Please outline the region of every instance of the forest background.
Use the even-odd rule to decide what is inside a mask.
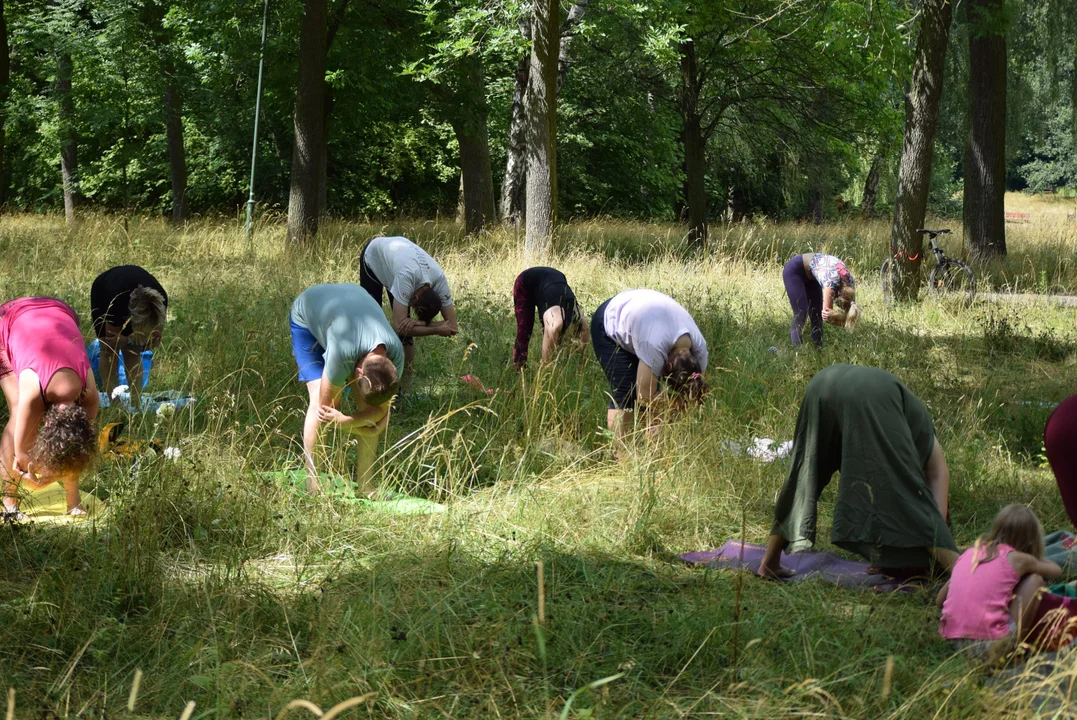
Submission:
[[[473,198],[469,229],[520,216],[526,204],[528,82],[535,83],[530,36],[537,7],[514,0],[314,0],[306,2],[179,0],[10,0],[0,5],[0,103],[4,107],[0,191],[10,210],[49,211],[80,206],[132,214],[165,214],[177,221],[204,214],[241,213],[247,198],[263,13],[268,17],[253,199],[265,209],[285,211],[294,196],[307,197],[306,227],[326,214],[347,219],[454,216]],[[869,215],[888,212],[895,202],[902,139],[903,99],[912,71],[922,7],[902,0],[693,3],[682,0],[582,0],[557,6],[556,149],[552,174],[556,213],[562,219],[599,216],[687,222],[690,237],[702,239],[711,220],[760,216],[822,220],[856,208]],[[976,84],[993,71],[984,108],[1005,123],[1003,135],[988,140],[993,154],[1004,159],[1005,189],[1045,191],[1077,185],[1074,114],[1077,13],[1066,0],[973,0],[953,7],[930,181],[930,211],[959,215]],[[994,39],[994,60],[973,60],[975,39]]]

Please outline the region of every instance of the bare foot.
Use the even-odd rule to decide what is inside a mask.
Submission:
[[[306,488],[309,493],[313,495],[320,495],[322,491],[321,486],[316,477],[309,475],[306,482]]]
[[[758,577],[768,580],[782,580],[790,578],[796,575],[796,571],[779,565],[775,568],[769,568],[762,565],[756,573]]]

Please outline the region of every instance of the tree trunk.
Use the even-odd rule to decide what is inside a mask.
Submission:
[[[874,216],[879,185],[886,160],[883,144],[880,144],[874,155],[866,179],[861,204],[861,215],[865,218],[870,218]]]
[[[10,92],[10,55],[7,28],[3,0],[0,0],[0,211],[4,208],[6,201],[6,192],[8,185],[8,174],[6,165],[5,126],[7,115],[7,103]]]
[[[707,240],[707,201],[705,183],[705,144],[699,107],[700,87],[693,40],[680,44],[681,94],[682,136],[685,176],[684,195],[688,210],[689,242],[701,247]]]
[[[916,231],[924,222],[930,185],[933,146],[943,85],[945,55],[952,16],[951,0],[924,0],[921,6],[920,28],[910,89],[905,97],[905,125],[894,219],[891,230],[891,251],[896,257],[897,278],[893,288],[897,299],[914,299],[919,291],[922,254],[922,238]]]
[[[60,145],[61,166],[66,224],[70,227],[75,225],[77,221],[75,213],[78,187],[77,162],[78,135],[75,125],[75,110],[72,92],[72,83],[73,65],[70,53],[60,49],[57,55],[57,71],[55,85],[58,108],[58,134]]]
[[[481,55],[475,54],[459,61],[459,87],[452,100],[454,105],[452,126],[460,149],[462,215],[467,234],[479,233],[488,222],[495,221],[494,195],[488,131],[488,112],[484,71]]]
[[[824,200],[825,196],[822,187],[818,185],[811,190],[809,202],[809,211],[814,224],[819,225],[823,223],[825,216]]]
[[[511,108],[506,165],[501,191],[500,208],[500,217],[502,221],[512,225],[519,225],[525,214],[526,181],[527,165],[526,157],[527,139],[527,112],[526,105],[530,71],[530,51],[520,58],[515,75],[515,85]],[[528,27],[525,31],[526,36],[530,37],[530,31]]]
[[[333,88],[323,83],[323,114],[322,137],[319,162],[318,195],[317,204],[317,218],[323,218],[327,211],[328,163],[328,153],[329,123],[335,103]],[[325,54],[327,58],[334,41],[344,21],[350,0],[340,0],[333,9],[327,20]]]
[[[319,171],[317,205],[317,215],[320,219],[325,216],[327,209],[328,167],[328,128],[334,102],[333,89],[326,84],[324,91],[322,130],[323,134],[319,162]]]
[[[186,208],[187,172],[185,154],[181,97],[174,63],[170,59],[164,63],[163,73],[165,83],[164,100],[164,112],[166,131],[166,141],[168,149],[171,175],[172,205],[172,223],[178,225],[186,221]]]
[[[487,123],[487,116],[484,110],[473,128],[466,123],[457,125],[454,130],[460,149],[460,160],[462,175],[462,191],[465,229],[468,234],[479,233],[491,221],[495,218],[492,172]]]
[[[561,31],[561,36],[558,63],[557,92],[559,96],[572,60],[571,48],[576,34],[576,29],[582,21],[588,9],[590,0],[577,0],[571,7],[567,16],[565,24]]]
[[[288,241],[295,243],[308,242],[317,232],[319,220],[318,211],[318,197],[325,138],[324,114],[325,69],[327,37],[327,0],[304,0],[305,10],[300,32],[298,78],[294,122],[295,133],[293,149],[287,231]]]
[[[530,253],[542,253],[548,250],[556,217],[557,187],[556,128],[556,99],[560,34],[558,0],[536,0],[532,24],[531,70],[528,87],[527,108],[529,113],[527,148],[526,226],[525,252]]]
[[[502,221],[512,225],[519,225],[526,215],[526,179],[527,167],[526,154],[528,125],[527,98],[531,64],[531,53],[525,53],[521,58],[516,69],[509,130],[506,165],[500,196],[499,216]],[[561,36],[558,54],[557,95],[559,95],[572,60],[571,47],[576,27],[581,23],[591,0],[578,0],[570,8]],[[520,32],[526,38],[531,39],[530,22],[521,23]]]
[[[974,258],[982,259],[1006,255],[1004,195],[1005,191],[1005,157],[1007,70],[1007,55],[1003,16],[1004,0],[966,0],[965,5],[969,34],[968,136],[965,147],[963,167],[964,175],[963,223],[965,240]]]

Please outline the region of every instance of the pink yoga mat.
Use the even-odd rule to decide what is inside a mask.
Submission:
[[[878,592],[889,592],[912,589],[909,583],[900,581],[885,575],[869,573],[868,563],[847,560],[827,552],[799,552],[791,555],[783,553],[780,561],[783,566],[795,570],[797,574],[785,582],[799,582],[812,578],[817,578],[849,588],[869,588]],[[765,550],[764,546],[729,539],[720,549],[688,553],[678,556],[687,563],[716,568],[745,569],[755,572],[760,566]]]

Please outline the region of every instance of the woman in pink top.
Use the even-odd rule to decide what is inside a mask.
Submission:
[[[988,534],[960,556],[951,572],[951,577],[938,594],[937,603],[942,610],[939,629],[941,635],[989,662],[997,662],[1017,644],[1026,640],[1033,628],[1046,579],[1061,576],[1061,568],[1053,562],[1044,559],[1043,531],[1035,514],[1024,505],[1008,505],[999,512]]]
[[[88,464],[96,447],[92,425],[98,410],[98,394],[75,313],[67,304],[53,298],[27,297],[10,301],[0,306],[0,382],[9,410],[9,417],[0,442],[0,475],[3,481],[3,508],[5,517],[19,518],[17,491],[20,482],[34,490],[61,479],[65,487],[69,514],[82,514],[78,486],[79,475]]]

